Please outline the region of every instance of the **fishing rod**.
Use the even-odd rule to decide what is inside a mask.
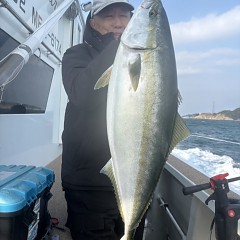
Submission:
[[[210,178],[210,182],[193,186],[183,188],[183,195],[187,195],[211,188],[214,192],[206,199],[205,204],[208,205],[209,201],[214,200],[215,202],[215,215],[211,227],[211,231],[215,222],[215,230],[216,240],[240,240],[240,201],[235,199],[228,198],[227,194],[230,190],[229,189],[228,183],[240,180],[240,177],[230,178],[232,179],[225,179],[229,174],[225,172],[224,174],[220,174]],[[211,235],[210,238],[211,240]]]
[[[193,193],[198,192],[202,190],[206,190],[212,188],[210,189],[214,190],[214,185],[212,185],[212,181],[215,180],[221,180],[225,179],[225,177],[229,175],[230,174],[226,173],[224,174],[220,174],[215,176],[211,178],[210,177],[210,182],[208,183],[201,184],[193,186],[188,187],[184,187],[183,189],[183,193],[184,195],[188,195]],[[236,178],[226,179],[227,181],[228,183],[240,180],[240,177],[234,177]]]

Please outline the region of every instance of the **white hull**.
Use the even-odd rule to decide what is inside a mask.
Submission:
[[[42,166],[51,162],[61,154],[61,135],[63,128],[64,113],[67,100],[62,84],[61,77],[61,60],[63,55],[67,48],[82,41],[82,36],[84,25],[84,21],[81,14],[70,20],[65,14],[61,17],[50,31],[44,33],[43,44],[35,45],[36,50],[34,54],[45,64],[53,70],[53,76],[49,78],[50,86],[49,92],[47,92],[48,96],[44,96],[47,103],[45,107],[45,111],[40,113],[14,114],[0,114],[0,164],[18,164]],[[50,1],[5,1],[0,1],[3,4],[8,4],[8,8],[0,7],[0,29],[3,35],[9,37],[11,40],[20,44],[26,42],[30,33],[34,31],[44,24],[44,22],[57,8],[63,2],[62,0]],[[8,100],[5,104],[4,99],[7,93],[8,83],[3,90],[2,97],[1,107],[11,107],[13,103]],[[34,92],[32,92],[30,84],[23,86],[21,84],[19,88],[29,89],[29,98],[34,98]],[[21,100],[14,96],[15,92],[10,92],[8,95],[12,94],[13,98],[19,100],[18,104],[31,104],[30,100],[25,100],[26,102],[21,102]],[[8,50],[7,54],[11,53],[12,49]],[[5,41],[3,48],[7,45]],[[33,73],[32,78],[36,78]],[[39,93],[43,90],[38,89]],[[14,81],[18,81],[17,77]]]

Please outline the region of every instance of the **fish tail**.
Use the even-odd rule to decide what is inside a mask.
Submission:
[[[119,240],[127,240],[127,236],[125,235]]]
[[[127,230],[127,232],[126,230],[124,236],[119,240],[133,240],[135,233],[136,229],[134,229],[130,231]]]

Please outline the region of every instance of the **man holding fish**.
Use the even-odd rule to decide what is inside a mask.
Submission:
[[[73,187],[66,182],[71,171],[66,170],[77,163],[65,160],[72,154],[80,161],[76,168],[76,175],[80,180],[90,168],[95,171],[95,175],[87,175],[88,189],[80,189],[86,192],[92,189],[95,194],[99,189],[99,202],[106,186],[96,187],[95,176],[109,184],[108,180],[98,174],[99,169],[110,178],[116,195],[117,202],[125,227],[123,239],[128,240],[132,239],[142,217],[145,213],[167,158],[171,151],[178,142],[188,136],[189,132],[177,111],[180,98],[177,86],[177,77],[174,50],[167,16],[160,0],[143,0],[136,12],[129,23],[131,6],[127,1],[95,1],[96,6],[100,2],[114,6],[112,2],[125,4],[127,16],[120,12],[120,19],[126,17],[125,26],[117,31],[109,30],[116,40],[121,36],[121,41],[111,41],[102,53],[109,49],[113,50],[115,45],[115,50],[113,54],[109,54],[104,57],[99,54],[94,59],[100,58],[97,63],[91,59],[85,66],[79,66],[70,62],[81,56],[74,56],[68,52],[63,60],[63,79],[70,101],[66,114],[65,123],[70,121],[69,115],[77,106],[82,112],[75,116],[74,121],[69,126],[65,125],[63,136],[63,161],[62,176],[67,202],[68,187]],[[109,28],[106,23],[114,15],[107,13],[105,20],[96,22],[90,20],[90,26],[101,34],[106,34]],[[69,145],[70,150],[66,151],[66,140],[64,148],[64,139],[67,131],[78,138],[78,144],[71,150],[71,145]],[[89,156],[95,157],[95,165],[88,166]],[[109,143],[110,152],[105,151],[99,146],[104,144],[105,138],[106,150]],[[88,84],[84,85],[80,80],[88,76]],[[71,83],[68,75],[73,75],[77,80]],[[88,57],[92,58],[91,48],[88,48]],[[100,236],[94,239],[115,239],[113,238],[102,238]],[[85,38],[85,44],[91,45],[95,42],[89,43]],[[95,99],[97,104],[93,106],[91,104]],[[98,90],[93,93],[91,86]],[[75,120],[80,124],[78,129]],[[91,154],[85,156],[86,151]],[[70,207],[68,203],[68,212],[70,212]],[[91,14],[94,16],[94,7]],[[91,66],[91,71],[86,71]],[[111,61],[108,56],[112,56]],[[107,113],[105,108],[107,103]],[[109,84],[108,88],[104,87]]]
[[[123,225],[116,201],[112,185],[108,177],[100,172],[100,171],[111,157],[108,142],[106,126],[106,112],[107,88],[95,91],[94,86],[99,78],[104,72],[109,67],[113,64],[114,59],[119,43],[119,39],[130,19],[132,14],[133,6],[126,0],[94,0],[91,11],[86,21],[86,28],[84,34],[84,42],[67,50],[63,58],[62,67],[63,84],[69,99],[65,115],[64,131],[62,137],[63,143],[62,166],[62,182],[68,209],[68,218],[66,226],[70,228],[73,239],[85,239],[89,240],[94,239],[119,239],[123,234]]]

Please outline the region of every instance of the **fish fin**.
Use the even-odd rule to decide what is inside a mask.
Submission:
[[[123,217],[123,213],[120,200],[119,193],[116,181],[114,174],[113,166],[112,161],[112,159],[110,159],[105,166],[101,169],[100,173],[102,173],[106,175],[110,178],[112,185],[113,185],[116,198],[119,210],[122,217],[122,219],[124,219]]]
[[[134,54],[129,60],[128,65],[128,69],[131,82],[131,84],[135,92],[137,90],[139,83],[141,71],[141,55],[139,54]]]
[[[178,104],[179,106],[182,102],[182,97],[180,92],[178,90]]]
[[[96,90],[101,88],[107,86],[110,80],[111,75],[112,71],[112,66],[110,66],[101,76],[96,83],[94,87],[94,90]]]
[[[175,126],[174,130],[171,144],[169,150],[168,155],[170,154],[173,149],[179,142],[183,140],[191,134],[189,129],[187,127],[185,123],[179,114],[177,113],[176,121],[175,122]]]

